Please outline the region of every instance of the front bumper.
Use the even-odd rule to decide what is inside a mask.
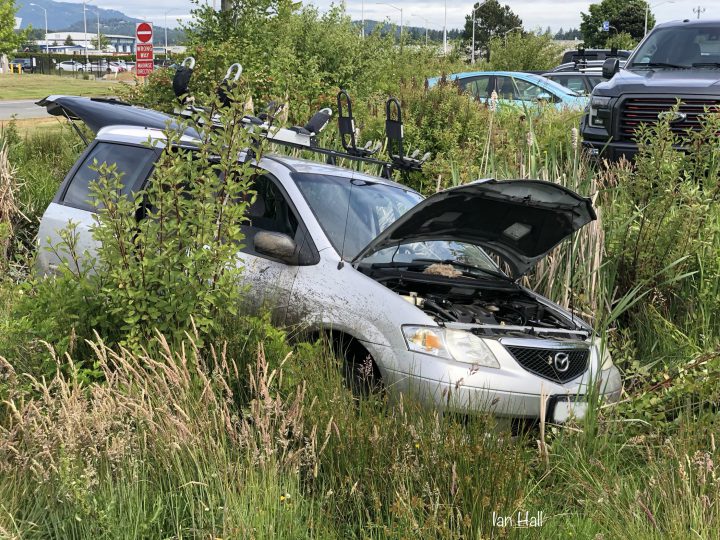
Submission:
[[[570,388],[540,379],[537,382],[543,393],[526,393],[518,391],[497,390],[489,387],[478,387],[421,378],[395,372],[393,389],[414,396],[424,404],[441,410],[465,413],[486,413],[498,417],[540,419],[543,403],[546,408],[546,420],[553,423],[555,406],[560,401],[587,401],[588,386],[576,385],[574,391]],[[621,391],[621,379],[618,371],[614,366],[602,374],[599,384],[602,401],[615,402],[619,399]]]
[[[598,161],[602,160],[606,160],[613,163],[625,159],[632,162],[638,152],[638,148],[636,144],[624,142],[613,142],[589,140],[582,140],[582,147],[589,153],[590,157]]]

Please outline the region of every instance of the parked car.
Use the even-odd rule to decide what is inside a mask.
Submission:
[[[580,95],[586,96],[591,94],[595,86],[605,80],[600,73],[585,72],[579,71],[573,71],[571,72],[554,72],[544,73],[543,77],[558,83]]]
[[[615,57],[604,61],[603,74],[609,80],[596,86],[592,93],[590,105],[581,122],[583,145],[594,155],[613,160],[623,157],[632,159],[637,152],[636,133],[640,126],[652,126],[665,115],[671,115],[671,129],[678,134],[700,129],[700,120],[706,109],[720,111],[720,21],[702,20],[685,20],[661,24],[655,27],[638,46],[623,68]],[[678,112],[670,111],[680,101]]]
[[[68,60],[56,64],[56,68],[61,71],[82,72],[87,71],[91,71],[92,67],[90,63],[86,63],[73,60]]]
[[[33,73],[35,70],[31,58],[16,58],[11,61],[10,64],[16,71],[19,67],[23,73]]]
[[[535,107],[540,104],[551,104],[558,109],[584,109],[587,104],[587,98],[582,96],[563,86],[539,75],[519,72],[487,71],[483,72],[471,72],[448,75],[447,79],[455,82],[464,90],[480,101],[488,103],[494,91],[497,95],[498,104],[505,106],[526,107]],[[428,80],[428,86],[432,87],[438,84],[442,78],[437,77]]]
[[[511,418],[539,419],[544,402],[540,395],[550,396],[546,410],[548,421],[564,422],[572,413],[582,417],[588,405],[586,396],[595,383],[608,400],[618,399],[621,387],[620,375],[591,327],[577,316],[520,284],[519,280],[554,247],[596,217],[591,201],[555,183],[536,180],[482,180],[443,191],[423,200],[420,194],[393,181],[334,165],[265,152],[256,166],[255,201],[248,210],[249,223],[245,225],[246,245],[238,253],[253,310],[269,305],[277,321],[315,332],[326,332],[346,345],[346,369],[350,379],[384,387],[390,393],[412,393],[435,407],[470,412],[485,411]],[[115,163],[128,193],[142,189],[149,180],[171,117],[155,111],[86,98],[53,96],[39,102],[52,114],[82,119],[97,135],[66,176],[40,221],[38,262],[41,272],[51,275],[61,263],[62,251],[45,249],[60,242],[60,232],[73,221],[79,236],[76,251],[94,253],[98,247],[90,232],[95,220],[89,185],[97,176],[92,163]],[[187,129],[182,140],[186,148],[198,135],[194,129]],[[511,270],[511,275],[503,272],[486,250],[498,256]],[[154,147],[147,146],[148,136],[156,141]]]

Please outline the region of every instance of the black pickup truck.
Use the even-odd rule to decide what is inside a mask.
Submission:
[[[682,133],[699,128],[700,118],[706,111],[720,112],[720,21],[686,20],[657,25],[638,46],[621,70],[618,58],[608,58],[603,65],[603,76],[610,79],[594,87],[589,105],[581,121],[583,145],[592,155],[614,161],[624,157],[632,159],[636,152],[635,133],[639,126],[655,123],[666,115],[672,114],[670,121],[674,132]],[[670,112],[679,100],[680,104],[678,112]]]

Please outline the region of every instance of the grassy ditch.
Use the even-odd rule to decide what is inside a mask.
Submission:
[[[8,151],[4,169],[14,197],[0,201],[5,242],[0,289],[0,538],[527,538],[714,538],[720,525],[716,402],[720,399],[719,298],[720,211],[717,204],[718,154],[695,139],[688,141],[689,153],[676,152],[667,125],[645,134],[636,167],[625,164],[595,169],[577,149],[576,115],[551,111],[491,114],[448,87],[430,92],[409,84],[401,98],[409,106],[407,133],[414,146],[431,147],[437,156],[426,175],[405,177],[403,181],[426,192],[487,175],[550,178],[594,198],[601,219],[556,250],[528,279],[528,284],[586,317],[609,336],[610,351],[626,379],[623,401],[577,424],[533,430],[513,439],[490,418],[442,416],[407,399],[388,401],[383,394],[359,401],[342,385],[339,361],[323,342],[299,343],[264,319],[234,317],[226,311],[209,326],[187,324],[161,337],[143,330],[122,346],[116,334],[106,330],[116,275],[106,274],[105,291],[73,279],[35,280],[30,272],[38,221],[64,175],[83,148],[69,127],[23,131],[5,126],[1,138]],[[358,104],[367,138],[381,120],[374,99]],[[178,179],[192,169],[169,168]],[[720,129],[712,119],[706,134]],[[539,525],[530,530],[512,525]]]

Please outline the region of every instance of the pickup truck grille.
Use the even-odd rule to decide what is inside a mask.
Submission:
[[[624,101],[621,112],[619,126],[619,140],[634,141],[636,129],[642,125],[655,125],[658,121],[658,115],[673,108],[677,102],[677,97],[649,98],[629,98]],[[691,98],[686,99],[682,99],[678,112],[685,114],[684,118],[671,123],[671,130],[680,135],[684,134],[689,130],[695,131],[700,129],[701,117],[705,112],[706,107],[710,112],[720,112],[720,99]]]
[[[506,348],[523,368],[542,377],[559,383],[563,383],[573,380],[586,371],[588,365],[589,349],[570,349],[564,350],[531,348],[506,345]],[[556,359],[557,354],[566,355],[567,367],[566,371],[559,371]],[[565,363],[560,363],[560,367],[564,368]]]

